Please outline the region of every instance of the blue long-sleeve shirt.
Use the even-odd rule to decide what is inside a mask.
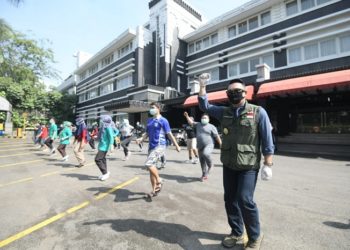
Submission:
[[[259,134],[261,137],[261,144],[262,148],[261,148],[263,155],[270,155],[274,153],[274,147],[271,129],[271,124],[269,118],[265,109],[259,106],[259,121],[258,126]],[[207,95],[203,96],[198,96],[198,100],[200,109],[216,119],[221,120],[223,116],[224,106],[218,106],[210,104],[208,101]],[[244,105],[233,110],[236,118],[240,115],[244,108]]]

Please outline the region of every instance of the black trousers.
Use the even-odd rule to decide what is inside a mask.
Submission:
[[[57,152],[58,150],[59,152],[62,156],[63,157],[67,156],[66,155],[66,146],[68,145],[64,144],[60,144],[57,148]]]
[[[102,174],[106,174],[107,173],[107,169],[106,158],[107,151],[101,151],[99,150],[95,157],[95,162],[98,167],[100,170]]]
[[[92,137],[89,142],[90,147],[93,149],[95,149],[95,141]]]
[[[45,142],[46,147],[47,145],[52,151],[53,147],[53,139],[52,139],[49,137],[48,137]]]

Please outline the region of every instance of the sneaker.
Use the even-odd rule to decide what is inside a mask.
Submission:
[[[204,181],[208,180],[208,177],[206,176],[202,176],[200,180],[202,181],[200,182],[204,182]]]
[[[103,181],[107,180],[110,176],[110,172],[107,172],[107,173],[101,176],[100,180]]]
[[[161,168],[165,168],[166,162],[162,162],[161,164]]]
[[[192,160],[192,164],[197,164],[199,162],[198,158],[196,158]]]
[[[130,157],[126,156],[123,158],[123,161],[127,161],[129,158]]]
[[[66,156],[62,158],[63,163],[64,162],[68,161],[69,156],[67,154]]]
[[[261,232],[259,237],[256,240],[252,241],[254,240],[250,240],[248,241],[246,249],[253,249],[257,250],[261,248],[260,247],[262,241],[264,237],[264,234]]]
[[[231,234],[232,235],[225,236],[225,237],[222,241],[222,245],[227,248],[231,248],[235,246],[241,246],[241,249],[244,249],[244,239],[243,235],[238,237]]]
[[[54,148],[49,152],[52,154],[54,154],[56,150],[56,148]]]
[[[81,168],[85,165],[81,163],[77,165],[74,167]]]

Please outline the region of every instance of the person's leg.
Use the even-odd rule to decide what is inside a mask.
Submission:
[[[106,174],[107,174],[107,167],[105,163],[106,163],[106,156],[107,152],[103,151],[101,151],[99,150],[95,157],[95,162],[98,167],[103,175]]]
[[[122,139],[121,146],[123,149],[125,157],[127,157],[128,153],[128,149],[126,145],[127,140],[126,142],[126,140],[128,139],[124,139],[123,141]]]
[[[64,144],[63,143],[62,152],[62,156],[65,158],[67,156],[66,151],[66,146],[68,145]]]
[[[74,153],[76,158],[77,158],[79,165],[79,167],[83,166],[84,162],[84,155],[80,150],[79,152],[80,148],[80,142],[77,142],[74,146]]]
[[[83,143],[82,146],[81,150],[80,151],[79,153],[78,151],[79,155],[79,156],[81,160],[81,164],[84,165],[86,161],[85,160],[85,156],[84,152],[86,144],[87,143]]]
[[[45,140],[45,144],[51,151],[53,147],[52,146],[52,140],[50,137]]]
[[[238,187],[239,183],[238,182],[240,171],[235,171],[229,168],[224,166],[223,169],[223,178],[224,196],[225,208],[229,225],[231,228],[231,235],[224,238],[223,242],[222,242],[224,246],[228,247],[232,247],[237,244],[243,244],[243,240],[244,226],[241,211],[238,205],[238,195],[237,197]]]
[[[95,142],[93,138],[91,138],[89,142],[90,147],[93,149],[95,149]]]
[[[238,203],[243,219],[247,232],[249,240],[255,241],[260,235],[260,229],[259,214],[257,206],[253,199],[258,175],[258,170],[250,170],[248,171],[241,171],[238,180],[238,189],[237,191]]]
[[[64,157],[63,152],[63,144],[60,144],[57,148],[57,151],[62,155],[60,156]]]
[[[199,156],[200,166],[201,164],[202,176],[202,180],[205,176],[206,178],[206,164],[202,149],[198,149]]]
[[[208,146],[207,144],[203,150],[203,157],[205,161],[207,168],[206,176],[207,175],[208,175],[210,171],[213,166],[213,164],[211,156],[212,152],[214,148],[214,145],[212,144],[208,144]]]

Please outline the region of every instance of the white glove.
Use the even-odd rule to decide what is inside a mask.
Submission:
[[[267,181],[267,180],[271,180],[272,178],[272,168],[268,166],[264,165],[263,166],[261,170],[261,179]]]

